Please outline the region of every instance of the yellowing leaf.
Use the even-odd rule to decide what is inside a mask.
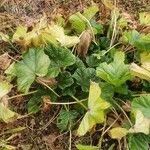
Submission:
[[[134,127],[129,130],[129,132],[134,133],[143,133],[148,135],[149,134],[150,124],[150,119],[146,118],[140,110],[137,110],[136,113],[136,118],[134,119],[136,119]]]
[[[148,26],[150,26],[150,12],[141,12],[139,15],[140,24]]]
[[[102,0],[102,3],[108,8],[112,10],[114,7],[114,5],[113,5],[111,0]]]
[[[1,81],[3,82],[0,82],[0,99],[8,93],[9,93],[10,89],[11,91],[12,85],[11,84],[5,81]]]
[[[21,25],[17,27],[16,31],[13,36],[12,41],[14,42],[22,40],[25,38],[27,31],[27,27],[21,26]]]
[[[100,94],[101,94],[101,90],[98,83],[92,82],[91,82],[89,94],[88,103],[88,110],[81,122],[80,124],[77,132],[78,136],[82,136],[88,132],[92,127],[98,123],[103,123],[105,120],[105,114],[104,110],[108,108],[109,106],[110,108],[110,104],[107,102],[101,99]]]
[[[145,52],[141,54],[141,59],[142,67],[148,70],[149,72],[150,70],[150,53],[149,52]]]
[[[50,25],[48,29],[50,34],[54,37],[55,37],[58,42],[60,42],[61,46],[70,47],[76,45],[78,42],[79,44],[80,39],[79,41],[79,37],[75,36],[69,36],[65,35],[64,30],[61,26],[55,25]]]
[[[1,32],[0,33],[0,40],[2,40],[6,42],[10,41],[9,40],[9,36]]]
[[[95,146],[83,145],[79,144],[75,146],[78,148],[76,149],[81,150],[98,150],[100,148]]]
[[[91,20],[99,10],[98,6],[96,5],[94,5],[84,10],[84,12],[85,13],[81,14],[89,20]]]
[[[150,81],[150,71],[146,70],[146,69],[139,66],[134,63],[133,62],[130,66],[130,71],[132,75],[139,77],[139,78],[144,79],[148,81]]]
[[[125,136],[127,135],[128,131],[127,129],[119,127],[115,127],[117,128],[114,128],[110,130],[110,134],[111,138],[116,139],[120,139]]]
[[[3,103],[0,103],[0,120],[1,120],[7,123],[11,121],[13,120],[11,119],[15,119],[14,118],[16,114],[16,113],[12,111],[8,108],[7,109],[7,105],[6,107]]]

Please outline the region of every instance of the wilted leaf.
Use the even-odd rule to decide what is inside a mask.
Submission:
[[[97,76],[101,78],[111,84],[117,87],[121,86],[124,83],[128,80],[132,78],[131,77],[129,70],[129,66],[124,63],[125,58],[125,54],[122,52],[116,52],[114,56],[114,61],[112,63],[108,64],[105,62],[99,65],[99,67],[97,67]]]
[[[146,70],[146,69],[139,66],[134,63],[131,63],[130,67],[130,71],[132,75],[136,76],[142,79],[144,79],[148,81],[150,81],[150,71]]]
[[[98,150],[99,148],[100,147],[86,145],[77,144],[76,146],[78,150]]]
[[[1,102],[0,105],[0,120],[1,120],[7,123],[12,121],[16,115],[16,113],[12,111],[6,106]]]
[[[81,122],[80,124],[77,132],[78,136],[82,136],[88,132],[92,127],[98,123],[103,123],[105,120],[105,110],[110,107],[110,104],[107,102],[101,99],[100,94],[101,94],[101,90],[98,84],[94,82],[91,82],[89,93],[88,104],[88,110]]]
[[[37,76],[42,77],[46,75],[48,71],[48,69],[50,62],[49,57],[44,53],[43,49],[29,49],[29,51],[23,55],[23,60],[17,63],[16,66],[17,81],[18,85],[18,89],[19,91],[27,93],[28,92],[31,85],[34,81],[36,77]]]
[[[10,60],[8,53],[4,53],[3,55],[0,55],[0,69],[4,70],[8,68],[11,62],[11,58]]]
[[[111,138],[116,139],[120,139],[127,135],[128,131],[127,129],[119,127],[115,127],[117,128],[114,128],[110,130],[110,134]]]
[[[135,116],[135,123],[134,127],[129,130],[129,132],[134,133],[143,133],[148,135],[149,134],[150,126],[150,119],[149,119],[145,117],[144,116],[141,111],[137,110]]]
[[[102,2],[105,6],[111,10],[114,8],[114,7],[111,0],[102,0]]]
[[[147,95],[138,97],[139,98],[134,98],[132,104],[132,108],[136,110],[138,110],[142,112],[144,116],[150,119],[150,94]]]
[[[78,45],[76,51],[77,49],[77,54],[80,56],[86,57],[86,55],[88,51],[90,45],[92,41],[92,34],[90,30],[87,30],[83,32],[80,38],[80,41]]]
[[[139,12],[139,16],[140,24],[143,25],[150,26],[150,12],[141,12],[140,14]]]
[[[12,86],[9,82],[5,81],[1,81],[0,84],[0,99],[8,93],[9,93],[12,87]]]
[[[94,68],[88,68],[80,67],[82,68],[78,68],[73,75],[73,78],[75,78],[78,85],[80,85],[83,91],[88,92],[89,87],[90,83],[90,79],[91,80],[95,78],[95,73],[96,75],[95,70]]]

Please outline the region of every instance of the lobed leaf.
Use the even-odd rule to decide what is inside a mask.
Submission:
[[[17,79],[18,89],[19,91],[27,93],[28,92],[31,85],[34,81],[36,77],[37,76],[42,77],[46,75],[48,71],[48,68],[50,64],[50,60],[48,56],[45,54],[43,49],[37,48],[39,49],[35,49],[31,48],[33,49],[29,49],[29,51],[25,53],[22,60],[16,64],[16,71]]]

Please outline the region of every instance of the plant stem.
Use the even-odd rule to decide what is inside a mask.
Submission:
[[[114,102],[123,113],[127,119],[131,126],[132,128],[133,125],[131,121],[124,110],[123,110],[121,106],[114,101]]]
[[[79,100],[75,97],[73,96],[71,96],[74,100],[84,108],[87,110],[89,109]]]
[[[40,81],[41,85],[42,84],[50,90],[57,96],[60,97],[60,95],[55,92],[51,87],[44,83],[45,82]]]
[[[86,101],[86,99],[80,101],[79,102],[75,101],[76,102],[60,102],[62,103],[56,102],[46,102],[53,105],[67,105],[78,104],[80,102],[80,103],[84,101]],[[86,106],[83,107],[85,108]],[[86,108],[86,109],[87,109],[88,108]]]
[[[25,94],[21,94],[17,95],[7,98],[8,100],[13,99],[19,97],[25,96],[36,93],[38,91],[36,90],[37,91],[32,91]]]

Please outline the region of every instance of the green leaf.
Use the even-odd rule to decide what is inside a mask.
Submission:
[[[121,39],[120,40],[124,43],[129,43],[140,50],[141,51],[149,51],[150,49],[150,34],[144,35],[145,34],[141,34],[135,30],[134,30],[127,32],[127,31],[123,33],[123,35]]]
[[[111,138],[116,139],[120,139],[127,135],[128,131],[127,129],[119,127],[115,127],[117,128],[114,128],[110,130],[110,134]]]
[[[58,83],[58,87],[62,89],[64,89],[70,86],[74,83],[74,81],[70,73],[66,71],[66,72],[61,73],[58,77],[58,81],[57,79]]]
[[[69,95],[70,96],[74,96],[76,92],[76,85],[72,85],[72,86],[66,88],[62,90],[62,95],[65,96]]]
[[[61,68],[62,68],[73,65],[75,63],[76,59],[75,57],[69,49],[67,49],[59,47],[55,47],[49,44],[45,49],[49,57],[52,62],[51,61],[52,66],[60,69]]]
[[[139,98],[134,98],[132,104],[132,108],[136,110],[140,110],[144,115],[146,117],[150,119],[150,94],[147,95],[138,97]]]
[[[137,30],[133,30],[131,31],[126,32],[128,31],[126,31],[124,32],[122,37],[121,40],[122,41],[126,43],[131,43],[129,44],[134,45],[136,41],[138,41],[140,39],[140,35],[139,32],[135,31]]]
[[[87,68],[81,67],[83,68],[78,68],[73,75],[73,78],[75,78],[78,85],[80,85],[83,91],[88,92],[89,87],[90,83],[90,79],[91,80],[95,78],[95,69],[91,68]]]
[[[141,12],[140,14],[139,12],[139,16],[140,24],[143,25],[150,26],[150,12]]]
[[[96,57],[97,56],[91,55],[87,57],[86,58],[86,62],[88,65],[88,66],[92,68],[93,67],[98,67],[101,60]]]
[[[86,22],[80,18],[79,14],[78,16],[79,11],[78,13],[74,14],[69,17],[69,21],[71,24],[72,29],[73,29],[78,33],[79,33],[83,32],[86,28]]]
[[[127,95],[129,91],[128,90],[128,86],[125,84],[122,85],[118,87],[115,87],[114,90],[115,92],[120,94]]]
[[[150,49],[150,34],[146,34],[148,35],[141,35],[139,39],[136,41],[135,40],[134,46],[140,50],[144,51],[148,51],[149,53]]]
[[[83,15],[85,17],[89,20],[91,20],[99,10],[98,6],[94,5],[90,7],[88,7],[88,8],[84,10]]]
[[[48,71],[46,75],[46,78],[54,78],[58,76],[60,72],[60,68],[56,66],[55,65],[52,61],[49,66]]]
[[[103,28],[102,23],[101,25],[98,21],[97,23],[96,21],[92,19],[90,22],[92,27],[95,34],[103,34]]]
[[[106,82],[102,82],[98,85],[100,85],[102,93],[101,94],[102,99],[106,100],[107,101],[111,102],[112,99],[114,94],[114,86]]]
[[[129,149],[132,150],[148,150],[149,146],[149,137],[143,134],[139,133],[137,134],[131,134],[128,139],[129,143]]]
[[[44,53],[43,49],[29,49],[29,51],[23,55],[23,60],[17,63],[16,66],[17,81],[18,85],[18,89],[19,91],[27,93],[28,92],[31,85],[34,81],[36,77],[37,76],[42,77],[46,75],[48,71],[48,69],[50,62],[49,57]]]
[[[5,81],[1,81],[0,84],[0,99],[8,93],[9,93],[12,87],[12,86],[9,82]]]
[[[12,121],[16,115],[16,113],[12,111],[6,106],[2,103],[0,103],[0,120],[1,120],[7,123]]]
[[[76,146],[78,150],[98,150],[99,148],[100,147],[86,145],[77,144]]]
[[[77,131],[77,135],[80,136],[82,136],[86,134],[86,132],[88,132],[92,127],[98,123],[103,123],[105,120],[105,110],[110,107],[110,104],[102,99],[101,100],[100,93],[101,95],[101,90],[98,84],[94,82],[91,82],[89,93],[88,104],[88,110],[84,117],[83,118],[81,122]]]
[[[77,118],[78,114],[75,110],[68,111],[64,110],[61,110],[61,111],[57,119],[57,127],[62,131],[70,130],[74,125],[75,123],[75,119]]]
[[[35,113],[39,112],[42,105],[43,105],[42,100],[40,97],[36,96],[36,97],[31,98],[28,103],[27,105],[28,111],[28,113]]]
[[[116,52],[114,56],[114,61],[112,63],[108,64],[105,62],[101,64],[97,68],[96,73],[97,71],[97,76],[101,78],[107,82],[117,87],[121,86],[123,84],[128,80],[132,78],[131,77],[129,70],[129,66],[124,63],[125,58],[125,54],[122,52]]]

